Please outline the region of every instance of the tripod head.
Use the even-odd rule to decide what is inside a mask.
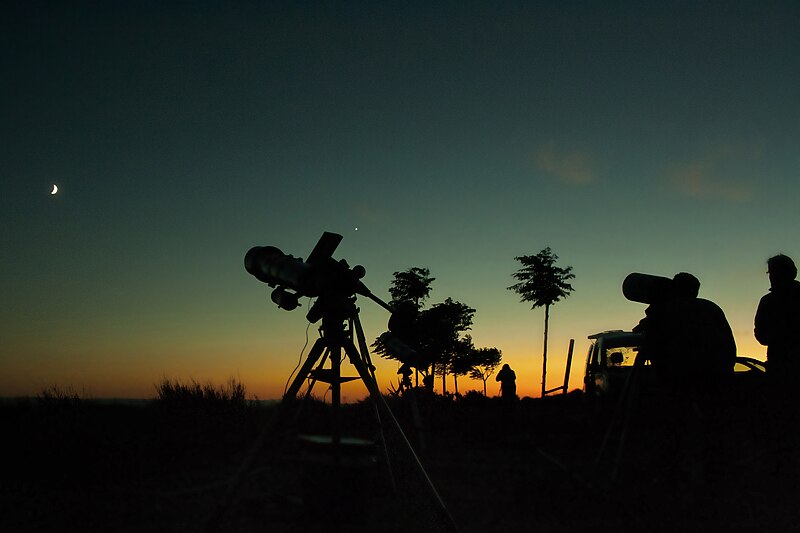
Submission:
[[[340,234],[324,232],[305,262],[302,258],[285,254],[278,248],[271,246],[257,246],[250,249],[245,256],[244,263],[247,272],[274,289],[271,295],[272,301],[280,308],[287,310],[297,309],[301,297],[314,297],[319,298],[306,315],[309,322],[315,323],[325,316],[353,303],[356,295],[366,296],[391,312],[391,307],[373,295],[361,280],[367,273],[363,266],[357,265],[351,268],[344,259],[337,261],[331,256],[343,238]]]

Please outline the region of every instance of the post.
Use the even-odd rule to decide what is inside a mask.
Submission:
[[[574,345],[574,339],[570,339],[566,365],[565,372],[565,376],[563,385],[544,391],[543,396],[559,391],[562,391],[562,394],[566,395],[568,391],[569,376],[570,374],[572,357],[573,353]]]
[[[574,346],[574,339],[570,339],[569,347],[568,352],[566,364],[565,375],[563,389],[563,394],[567,395],[568,391],[569,379]]]
[[[331,384],[331,400],[332,410],[331,408],[332,444],[335,464],[339,467],[341,459],[341,450],[340,448],[341,436],[339,424],[339,413],[341,402],[341,352],[342,350],[340,346],[330,348],[331,373],[332,375]]]
[[[543,399],[547,395],[546,386],[546,379],[547,357],[548,333],[549,309],[549,304],[545,304],[544,339],[543,356],[542,379],[541,389],[542,391],[541,395]]]

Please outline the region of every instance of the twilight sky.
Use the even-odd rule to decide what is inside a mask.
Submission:
[[[577,340],[571,386],[580,387],[588,335],[606,329],[629,329],[641,318],[645,306],[625,300],[619,286],[634,271],[670,276],[679,271],[693,272],[702,282],[701,295],[721,305],[733,327],[740,354],[765,359],[765,350],[753,339],[752,320],[758,300],[768,289],[765,260],[780,251],[800,261],[800,3],[756,0],[739,2],[75,2],[5,2],[0,19],[0,100],[0,396],[34,394],[55,383],[97,397],[152,397],[161,377],[223,382],[233,375],[261,398],[279,398],[306,340],[305,310],[281,311],[269,300],[269,288],[244,272],[243,256],[253,245],[271,245],[305,259],[324,230],[345,235],[334,257],[367,268],[366,285],[386,300],[393,271],[428,266],[435,278],[430,304],[452,297],[477,309],[472,335],[477,346],[496,346],[517,373],[520,395],[539,395],[544,311],[524,305],[510,290],[516,255],[533,254],[548,245],[575,274],[575,293],[552,309],[548,389],[560,384],[569,338]],[[386,329],[387,313],[363,299],[362,319],[370,341]],[[397,377],[395,361],[378,362],[382,388]],[[461,378],[459,390],[480,389],[480,383]],[[364,389],[354,385],[343,393],[355,399]]]

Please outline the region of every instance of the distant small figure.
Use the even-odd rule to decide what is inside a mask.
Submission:
[[[408,364],[403,363],[397,373],[401,376],[400,385],[401,390],[408,390],[412,387],[412,383],[411,378],[413,372],[411,368]]]
[[[516,393],[516,377],[515,373],[508,364],[504,364],[503,366],[496,376],[496,381],[501,382],[501,397],[506,400],[513,400],[517,398]]]
[[[800,282],[796,281],[797,269],[792,259],[780,253],[768,259],[767,263],[771,291],[760,299],[754,321],[754,333],[757,340],[763,345],[767,346],[767,371],[771,381],[793,388],[800,365],[800,353],[797,353],[797,334],[800,330]]]
[[[423,385],[426,390],[433,391],[434,387],[434,377],[432,374],[428,374],[423,377]]]

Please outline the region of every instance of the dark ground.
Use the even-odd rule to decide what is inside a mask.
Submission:
[[[345,469],[334,470],[328,449],[298,448],[289,426],[273,430],[231,498],[225,500],[226,488],[275,408],[236,406],[105,405],[89,401],[27,401],[1,405],[4,438],[0,531],[205,531],[215,524],[220,531],[444,531],[441,512],[398,432],[383,422],[397,490],[393,490],[380,454],[352,446],[343,447]],[[690,531],[735,530],[786,531],[800,528],[796,461],[794,444],[765,419],[762,398],[739,398],[726,404],[715,418],[676,417],[652,399],[637,398],[626,426],[612,424],[614,409],[600,410],[578,394],[541,400],[524,399],[511,405],[476,397],[455,402],[438,397],[418,398],[424,433],[415,429],[408,401],[392,398],[390,404],[460,532],[525,531]],[[338,421],[344,435],[373,438],[375,417],[369,402],[342,407]],[[312,403],[301,413],[298,433],[329,434],[333,417],[328,406]]]

